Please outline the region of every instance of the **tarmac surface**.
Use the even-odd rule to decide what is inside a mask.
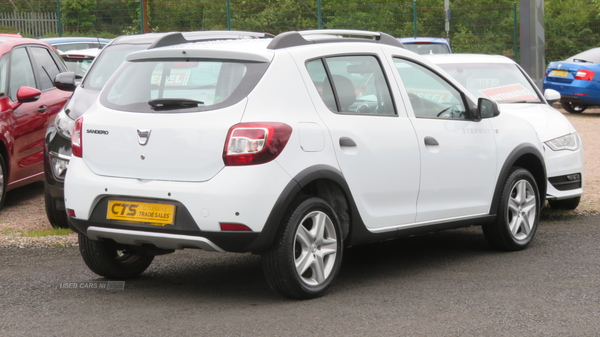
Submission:
[[[600,214],[592,212],[580,215],[564,215],[554,213],[542,219],[535,239],[528,249],[518,252],[501,252],[493,250],[484,239],[479,227],[448,231],[350,248],[346,250],[340,275],[328,294],[316,300],[298,301],[285,299],[269,289],[260,268],[260,257],[248,254],[213,253],[196,250],[185,250],[158,257],[141,277],[121,283],[111,283],[89,271],[81,259],[77,247],[57,248],[0,248],[0,336],[308,336],[312,335],[347,336],[595,336],[600,330]]]

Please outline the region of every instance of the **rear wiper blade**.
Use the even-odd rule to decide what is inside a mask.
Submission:
[[[179,98],[161,98],[159,99],[155,99],[148,101],[148,103],[152,109],[156,110],[160,110],[179,109],[197,107],[204,104],[204,102],[195,100]]]

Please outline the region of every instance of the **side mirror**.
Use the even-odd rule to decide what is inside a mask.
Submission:
[[[34,102],[38,100],[39,99],[41,95],[41,91],[35,88],[29,87],[27,86],[23,86],[18,89],[17,94],[17,98],[18,102],[23,103]]]
[[[552,104],[561,100],[561,94],[557,91],[553,89],[546,89],[544,92],[544,97],[549,104]]]
[[[21,104],[26,103],[33,102],[37,101],[40,97],[41,95],[41,91],[35,88],[30,87],[26,86],[21,86],[17,91],[17,102],[11,105],[11,109],[15,109],[19,107]]]
[[[73,92],[77,86],[76,81],[76,77],[74,72],[64,72],[56,75],[55,79],[54,77],[53,85],[57,88],[64,91],[69,91]]]
[[[499,115],[500,111],[497,102],[486,98],[480,97],[478,101],[475,119],[476,121],[480,121],[482,119],[495,117]]]

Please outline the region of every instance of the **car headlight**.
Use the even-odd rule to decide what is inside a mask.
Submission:
[[[62,136],[68,139],[71,139],[72,131],[74,127],[75,121],[72,119],[66,114],[64,109],[62,109],[57,115],[56,120],[55,118],[55,123],[58,133]]]
[[[578,138],[576,133],[572,133],[567,135],[550,140],[544,143],[554,151],[565,150],[575,151],[575,150],[579,149],[579,145]]]
[[[51,163],[50,167],[51,167],[53,173],[57,180],[64,181],[66,173],[67,168],[68,170],[69,160],[71,158],[67,157],[53,154],[51,156]]]

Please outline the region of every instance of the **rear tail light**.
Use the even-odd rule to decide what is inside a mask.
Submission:
[[[226,166],[256,165],[268,162],[274,160],[282,151],[286,145],[292,133],[292,128],[288,125],[281,123],[257,123],[242,123],[232,126],[228,133],[223,154],[223,159]]]
[[[72,154],[73,156],[82,158],[82,131],[83,117],[79,117],[75,122],[75,124],[72,135],[71,140],[71,148]]]
[[[595,73],[596,72],[589,70],[581,69],[576,73],[575,80],[582,80],[589,81],[593,80]]]

